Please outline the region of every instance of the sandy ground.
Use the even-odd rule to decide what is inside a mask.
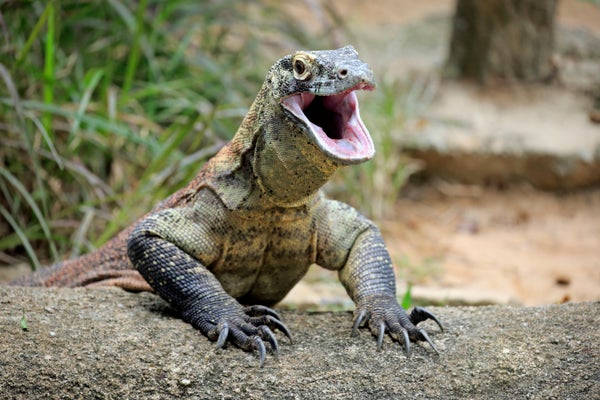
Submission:
[[[600,189],[562,195],[538,191],[525,187],[500,190],[439,183],[432,188],[422,189],[398,202],[396,223],[384,223],[383,228],[393,255],[396,259],[404,254],[411,260],[412,270],[398,274],[418,283],[428,284],[427,293],[441,292],[441,297],[451,298],[462,291],[464,299],[478,300],[488,298],[499,302],[510,301],[527,305],[535,305],[568,301],[596,300],[600,298]],[[432,275],[419,280],[419,268],[427,270],[427,265]]]
[[[535,305],[600,299],[600,189],[564,194],[545,192],[522,186],[502,190],[445,183],[438,183],[430,186],[410,188],[397,205],[393,215],[380,225],[396,268],[399,293],[403,294],[409,281],[413,286],[413,296],[416,301],[428,304],[510,304]],[[320,268],[313,268],[302,282],[286,297],[285,305],[315,308],[353,308],[335,274]]]

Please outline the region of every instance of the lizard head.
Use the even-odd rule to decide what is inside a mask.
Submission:
[[[271,83],[273,97],[278,101],[287,117],[293,120],[303,131],[312,143],[318,147],[329,159],[340,164],[357,164],[371,159],[375,153],[372,138],[360,117],[356,90],[373,90],[375,86],[372,69],[358,58],[358,54],[351,45],[336,50],[320,51],[299,51],[292,55],[285,57],[273,66],[267,78]]]

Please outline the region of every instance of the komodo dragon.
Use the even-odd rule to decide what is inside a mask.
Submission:
[[[262,367],[266,356],[265,340],[277,356],[278,346],[273,330],[279,330],[291,340],[290,334],[277,313],[268,307],[280,301],[305,274],[312,263],[338,272],[340,280],[355,304],[352,333],[365,324],[376,338],[380,350],[386,330],[394,340],[403,341],[408,355],[411,341],[425,340],[437,352],[426,331],[415,326],[421,321],[432,319],[443,329],[434,315],[418,306],[408,316],[397,301],[394,273],[390,257],[376,225],[346,204],[324,198],[320,189],[340,167],[370,160],[374,154],[373,142],[359,115],[356,90],[374,90],[375,85],[371,68],[360,59],[352,46],[335,50],[321,51],[300,51],[282,58],[270,68],[263,85],[234,138],[206,163],[190,184],[164,200],[138,222],[127,228],[98,250],[82,257],[60,263],[13,282],[25,286],[116,286],[135,291],[154,291],[174,307],[184,319],[221,347],[228,341],[247,351],[258,351]]]

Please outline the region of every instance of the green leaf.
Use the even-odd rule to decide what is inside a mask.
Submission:
[[[401,304],[404,309],[408,309],[411,307],[412,303],[412,297],[411,293],[412,289],[412,284],[409,283],[406,291],[402,299],[402,300]]]
[[[17,235],[18,235],[20,240],[34,267],[34,270],[40,269],[41,265],[29,240],[22,229],[6,208],[0,205],[0,213],[6,220]]]
[[[21,329],[24,331],[28,331],[28,329],[27,318],[24,310],[23,309],[22,316],[20,321]]]
[[[0,177],[5,179],[19,192],[21,196],[31,208],[31,210],[36,217],[47,241],[48,241],[53,258],[57,260],[58,255],[48,222],[32,196],[16,177],[7,170],[3,168],[0,168]],[[27,236],[23,233],[25,237]]]

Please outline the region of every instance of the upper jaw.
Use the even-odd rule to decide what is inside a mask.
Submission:
[[[360,117],[357,97],[355,91],[360,90],[374,90],[374,84],[362,81],[353,87],[341,92],[323,96],[304,92],[291,95],[281,99],[282,108],[290,113],[303,127],[312,142],[327,156],[333,161],[343,164],[357,164],[371,159],[375,152],[373,141],[368,131]]]

